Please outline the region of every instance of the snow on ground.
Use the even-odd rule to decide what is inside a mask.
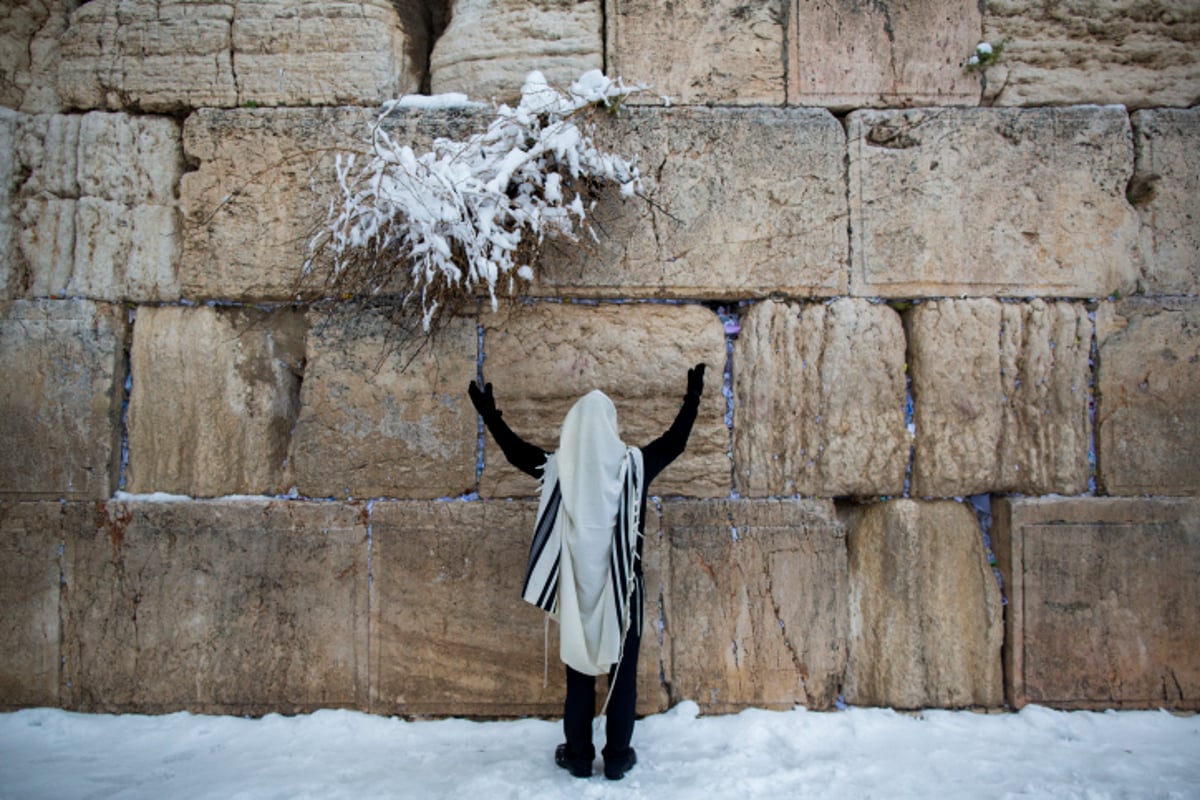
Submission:
[[[641,763],[620,782],[574,779],[553,765],[552,751],[560,739],[560,724],[541,720],[482,722],[455,720],[409,722],[348,711],[322,711],[305,716],[253,719],[175,714],[163,716],[86,715],[43,708],[0,714],[0,798],[221,798],[384,798],[704,798],[1056,798],[1200,798],[1200,716],[1176,717],[1164,712],[1060,712],[1032,706],[1014,714],[931,711],[912,716],[879,709],[851,709],[834,713],[748,711],[732,716],[698,717],[695,703],[684,704],[640,722],[634,736]]]

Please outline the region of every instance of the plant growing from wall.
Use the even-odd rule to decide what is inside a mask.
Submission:
[[[964,73],[980,72],[999,62],[1005,49],[1005,41],[997,43],[981,42],[976,46],[975,52],[966,60],[964,67]]]
[[[428,334],[438,314],[486,294],[495,310],[498,292],[516,294],[531,283],[541,246],[548,237],[578,241],[582,233],[591,233],[587,216],[600,189],[613,184],[627,197],[640,190],[640,172],[632,161],[600,149],[593,140],[596,115],[617,110],[624,98],[641,87],[628,87],[591,70],[564,91],[549,85],[540,72],[529,73],[516,108],[501,104],[485,130],[461,140],[438,138],[423,155],[390,137],[384,124],[394,105],[386,109],[370,130],[368,152],[361,158],[348,154],[337,157],[336,166],[340,196],[331,201],[328,218],[311,239],[303,276],[312,275],[320,263],[326,296],[338,301],[365,304],[380,296],[399,297],[401,305],[418,304],[424,331]]]

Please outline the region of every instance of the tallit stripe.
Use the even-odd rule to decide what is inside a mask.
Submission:
[[[536,605],[541,608],[549,610],[548,606],[553,604],[553,600],[557,598],[557,590],[561,557],[561,553],[555,560],[550,573],[544,586],[538,598]]]
[[[529,594],[530,582],[533,578],[536,567],[542,556],[556,523],[561,501],[561,493],[559,484],[555,480],[550,498],[542,515],[537,521],[533,540],[531,544],[526,573],[526,577],[522,592],[523,596]],[[555,560],[551,573],[556,577],[561,553],[559,553]],[[543,591],[548,580],[543,583]],[[536,604],[542,606],[540,601]]]

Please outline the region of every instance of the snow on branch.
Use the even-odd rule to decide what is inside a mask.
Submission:
[[[400,293],[406,301],[419,301],[426,333],[439,310],[486,292],[495,310],[497,285],[507,280],[509,291],[534,279],[533,264],[546,237],[578,241],[580,231],[588,230],[587,214],[598,192],[606,185],[617,185],[626,197],[640,190],[640,175],[634,162],[597,148],[592,136],[594,113],[617,109],[625,97],[643,87],[628,87],[594,70],[584,74],[565,91],[550,86],[540,71],[528,74],[516,109],[501,104],[486,130],[462,140],[436,138],[430,151],[420,154],[389,136],[382,123],[398,103],[388,105],[371,129],[369,149],[362,161],[353,155],[338,156],[335,169],[341,196],[331,201],[328,219],[311,240],[303,274],[308,275],[319,259],[330,264],[325,283],[330,296],[363,301],[381,293]]]

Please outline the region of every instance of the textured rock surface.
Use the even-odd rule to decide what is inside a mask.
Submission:
[[[141,308],[135,324],[131,356],[132,384],[128,411],[129,457],[126,481],[129,491],[137,493],[162,492],[202,497],[232,494],[287,493],[290,483],[286,468],[289,437],[299,413],[299,394],[304,361],[305,320],[302,313],[289,310],[266,312],[245,308],[181,307]]]
[[[553,84],[565,87],[587,70],[603,68],[602,8],[599,0],[451,0],[450,22],[434,46],[430,59],[430,83],[432,93],[460,92],[480,100],[516,100],[527,73],[536,68]]]
[[[974,50],[979,37],[981,4],[972,0],[957,0],[951,3],[934,0],[895,0],[885,3],[847,3],[834,0],[792,0],[788,42],[788,103],[839,108],[951,105],[976,105],[980,97],[980,82],[977,76],[964,74],[963,63]]]
[[[856,111],[849,116],[850,208],[852,231],[852,294],[898,297],[964,295],[1099,297],[1132,290],[1136,277],[1137,216],[1124,195],[1134,167],[1130,123],[1123,108],[1085,108],[1021,110],[991,109],[884,111]]]
[[[0,649],[0,709],[30,706],[58,706],[60,675],[60,576],[62,569],[60,550],[63,543],[64,506],[56,502],[32,503],[0,503],[0,637],[6,645]]]
[[[172,119],[94,112],[80,116],[42,115],[15,117],[13,168],[18,182],[10,185],[12,214],[17,227],[15,252],[8,252],[7,287],[11,295],[71,295],[112,300],[158,301],[179,297],[175,271],[180,242],[176,193],[183,166],[179,124]]]
[[[1004,632],[1000,590],[986,555],[982,536],[972,507],[958,503],[898,500],[845,510],[849,556],[849,658],[844,692],[846,703],[904,708],[985,706],[998,708],[1003,702],[1001,648]]]
[[[1093,330],[1085,305],[1037,300],[1018,304],[981,299],[934,301],[915,306],[908,321],[916,438],[912,480],[913,496],[959,496],[996,491],[1075,494],[1087,490],[1091,428],[1089,416],[1089,361]]]
[[[1200,495],[1200,303],[1191,298],[1174,300],[1136,299],[1102,305],[1097,315],[1098,366],[1097,453],[1099,482],[1106,493],[1120,495],[1160,494]]]
[[[0,107],[0,298],[6,299],[14,295],[19,271],[14,254],[14,247],[17,234],[14,199],[17,193],[19,181],[18,176],[19,165],[15,156],[15,148],[22,116],[4,107]]]
[[[762,0],[662,4],[643,0],[618,0],[608,5],[606,19],[609,75],[650,84],[650,92],[631,98],[631,102],[655,102],[663,95],[680,104],[704,104],[781,105],[785,98],[783,4]]]
[[[101,108],[169,112],[206,106],[230,107],[249,103],[267,105],[333,105],[345,103],[373,104],[418,89],[420,80],[408,58],[406,38],[395,6],[387,0],[201,0],[185,3],[161,3],[156,0],[91,0],[73,13],[62,37],[58,87],[66,105],[78,108]]]
[[[60,111],[56,88],[59,37],[66,26],[68,17],[75,4],[75,0],[11,0],[0,7],[0,106],[32,112]]]
[[[330,707],[366,706],[368,532],[358,509],[336,505],[257,501],[108,503],[96,507],[96,519],[66,537],[64,642],[66,707],[87,711],[161,712],[178,709],[207,713],[299,712]]]
[[[295,296],[310,239],[325,220],[331,200],[339,196],[335,167],[336,152],[364,152],[377,114],[373,108],[201,110],[189,116],[184,126],[184,149],[188,158],[198,163],[197,169],[184,175],[180,185],[180,203],[184,216],[184,244],[179,274],[185,296],[195,298],[246,299],[289,299]],[[418,150],[426,148],[435,136],[462,137],[484,119],[481,114],[456,110],[430,112],[393,112],[385,126],[389,136]]]
[[[644,193],[652,202],[619,199],[612,190],[591,213],[591,221],[598,224],[598,241],[549,247],[534,291],[621,297],[761,297],[777,291],[800,296],[845,294],[846,282],[845,134],[836,119],[823,109],[633,109],[598,127],[596,140],[626,157],[636,157],[644,176]]]
[[[1133,117],[1136,171],[1129,193],[1142,221],[1141,253],[1144,260],[1142,283],[1144,292],[1168,294],[1200,294],[1200,161],[1195,155],[1200,149],[1200,107],[1187,110],[1164,109],[1136,112]]]
[[[564,669],[558,655],[557,624],[551,624],[544,643],[544,614],[521,599],[522,582],[536,514],[536,502],[510,503],[383,502],[372,505],[372,613],[371,706],[374,713],[497,716],[532,714],[561,716],[565,688]],[[651,514],[646,527],[647,619],[639,666],[639,713],[652,713],[665,709],[665,692],[660,679],[661,649],[655,637],[661,561],[656,515]],[[548,686],[543,687],[544,655],[549,651]],[[597,681],[598,703],[602,703],[607,681]]]
[[[701,362],[707,363],[706,387],[686,451],[651,484],[651,492],[662,495],[723,496],[729,492],[728,432],[723,419],[725,404],[721,389],[725,352],[723,329],[719,317],[703,307],[650,304],[616,304],[584,305],[543,303],[514,310],[509,316],[484,314],[484,380],[493,383],[497,402],[507,424],[522,438],[549,451],[557,449],[560,424],[572,405],[591,389],[601,389],[613,399],[623,440],[638,447],[648,444],[669,429],[683,401],[688,369]],[[489,433],[480,491],[488,496],[537,494],[538,482],[509,466]],[[469,407],[465,393],[467,377],[459,390]]]
[[[762,500],[754,501],[678,501],[663,504],[663,530],[670,543],[670,576],[664,596],[665,634],[671,654],[670,685],[672,702],[694,699],[706,713],[724,713],[748,707],[791,708],[799,703],[813,709],[831,709],[837,700],[845,663],[847,578],[845,536],[829,501],[801,500]]]
[[[406,337],[381,317],[365,312],[353,320],[338,316],[312,318],[307,345],[307,364],[301,394],[301,412],[294,432],[289,460],[299,492],[306,496],[429,498],[459,495],[473,489],[476,481],[477,417],[465,390],[476,374],[477,338],[474,318],[448,319],[434,341]]]
[[[44,300],[0,302],[0,393],[0,496],[23,499],[70,499],[107,498],[117,487],[120,452],[120,421],[126,335],[125,314],[122,308],[75,300],[61,301]]]
[[[783,495],[824,496],[902,494],[910,447],[905,422],[905,338],[900,316],[890,307],[847,298],[824,304],[759,303],[744,314],[734,353],[734,472],[736,489],[744,496]]]
[[[1078,0],[1068,3],[1046,3],[1035,0],[989,0],[984,7],[983,28],[984,39],[994,43],[1007,42],[1000,63],[987,71],[988,93],[997,105],[1033,106],[1090,103],[1119,103],[1136,108],[1156,106],[1189,106],[1200,102],[1200,6],[1190,0]]]
[[[1032,703],[1068,708],[1104,708],[1123,707],[1200,709],[1200,556],[1200,500],[1172,498],[1002,498],[994,509],[993,544],[1008,596],[1006,644],[1008,702],[1016,708]]]

